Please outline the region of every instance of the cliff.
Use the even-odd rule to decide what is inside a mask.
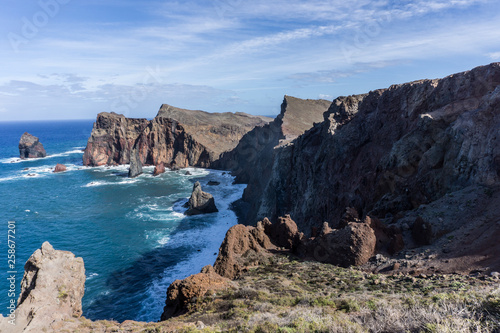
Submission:
[[[260,198],[271,177],[271,173],[274,162],[276,148],[286,145],[312,127],[314,123],[323,121],[323,114],[332,103],[325,100],[305,100],[285,95],[281,108],[281,113],[269,124],[257,127],[245,134],[234,149],[222,154],[218,161],[213,162],[215,167],[225,170],[230,170],[237,183],[244,183],[248,184],[243,196],[245,202],[250,203],[250,207],[246,211],[247,215],[243,217],[245,223],[255,223],[257,218],[256,213],[260,205]]]
[[[103,112],[98,115],[83,155],[83,165],[90,166],[113,165],[126,164],[130,163],[130,153],[136,141],[139,136],[149,123],[147,119],[138,119],[126,118],[125,116],[114,113],[109,113]]]
[[[492,186],[498,184],[500,173],[500,146],[498,139],[500,120],[500,63],[493,64],[435,80],[424,80],[398,85],[361,95],[337,98],[325,113],[323,122],[317,124],[290,144],[275,148],[271,174],[264,191],[246,197],[258,210],[257,218],[268,217],[272,220],[289,213],[301,230],[309,235],[312,226],[319,228],[324,221],[328,221],[332,227],[337,227],[346,207],[353,207],[362,215],[370,214],[381,217],[394,216],[401,212],[408,211],[441,198],[444,194],[474,185]],[[248,188],[262,188],[262,182],[254,181]],[[262,158],[257,154],[255,160]]]
[[[143,165],[174,164],[178,167],[196,166],[201,167],[208,167],[222,152],[234,148],[243,135],[255,127],[265,125],[271,118],[253,116],[241,113],[212,113],[180,109],[164,104],[155,118],[150,121],[146,119],[134,119],[112,113],[100,113],[95,123],[83,157],[83,164],[90,166],[125,164],[131,163],[131,153],[138,154],[136,159],[132,160]]]

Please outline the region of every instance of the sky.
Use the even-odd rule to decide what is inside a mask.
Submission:
[[[302,98],[333,100],[339,96],[363,93],[395,84],[421,79],[442,77],[500,60],[500,0],[417,0],[413,1],[379,0],[252,0],[167,1],[153,0],[3,0],[0,18],[0,121],[25,120],[94,119],[99,112],[115,112],[131,117],[153,118],[163,103],[178,107],[216,112],[245,112],[257,115],[278,115],[284,94]]]

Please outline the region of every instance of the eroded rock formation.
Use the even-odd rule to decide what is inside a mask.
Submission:
[[[315,122],[322,122],[323,115],[332,102],[324,100],[305,100],[285,95],[281,108],[281,113],[270,123],[264,126],[256,127],[245,135],[234,149],[222,154],[219,160],[214,163],[214,167],[226,170],[231,170],[232,175],[236,177],[236,182],[248,184],[242,199],[250,204],[248,214],[244,219],[246,223],[254,224],[257,218],[256,214],[261,204],[261,196],[271,177],[275,156],[275,148],[285,146],[312,127]]]
[[[211,194],[202,191],[201,184],[197,181],[193,186],[193,190],[190,198],[186,205],[188,209],[185,213],[185,215],[195,215],[211,213],[218,212],[218,210],[215,204],[215,200]]]
[[[25,264],[25,273],[21,283],[21,291],[17,305],[15,326],[8,322],[9,318],[0,318],[0,332],[31,332],[35,333],[47,331],[60,331],[64,325],[64,320],[71,318],[79,318],[82,314],[82,307],[81,300],[84,294],[85,274],[84,264],[82,258],[77,258],[70,252],[56,250],[46,241],[40,249],[36,250]]]
[[[44,148],[42,143],[39,142],[39,138],[32,135],[26,132],[25,132],[20,139],[19,145],[20,159],[37,158],[41,158],[46,157],[46,152]]]
[[[268,166],[271,174],[266,184],[247,175],[253,194],[245,198],[258,210],[257,218],[269,217],[272,221],[288,213],[297,223],[300,229],[309,235],[311,227],[320,228],[324,221],[328,221],[332,227],[337,228],[346,207],[353,207],[363,215],[380,216],[395,215],[399,212],[413,209],[442,197],[446,192],[458,190],[474,184],[495,185],[500,181],[500,145],[498,141],[498,129],[500,125],[500,63],[495,63],[441,79],[417,81],[371,92],[367,94],[337,98],[325,113],[323,122],[317,124],[290,144],[276,148],[272,166]],[[269,156],[256,154],[255,160],[263,159],[267,161]]]
[[[162,162],[166,165],[174,165],[179,168],[190,166],[207,167],[223,152],[234,148],[243,135],[256,126],[264,126],[271,118],[253,116],[240,113],[212,113],[180,109],[167,105],[163,105],[158,114],[153,120],[128,118],[114,113],[99,113],[91,135],[88,141],[83,158],[84,165],[95,166],[104,165],[131,164],[132,170],[131,174],[137,176],[141,171],[139,165],[158,165]]]
[[[207,293],[227,288],[230,284],[229,280],[219,275],[215,272],[213,267],[209,265],[203,268],[200,273],[188,277],[182,280],[176,280],[168,287],[166,304],[164,308],[164,311],[161,316],[161,320],[166,320],[172,317],[184,314],[187,310],[187,306],[196,298],[204,296]]]
[[[61,164],[57,164],[55,167],[53,172],[56,173],[63,172],[67,170],[67,167],[65,165]]]

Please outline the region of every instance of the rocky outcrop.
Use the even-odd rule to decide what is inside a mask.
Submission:
[[[103,112],[98,115],[83,155],[83,165],[90,166],[112,165],[129,164],[131,151],[137,139],[149,122],[147,119],[140,119],[126,118],[125,116],[114,113]]]
[[[205,147],[209,153],[211,162],[217,159],[224,152],[234,149],[245,134],[255,128],[263,126],[273,120],[271,118],[259,116],[255,116],[239,112],[233,113],[229,112],[223,113],[210,113],[203,111],[181,109],[165,104],[160,107],[157,118],[167,118],[172,119],[181,124],[186,132],[198,143]]]
[[[161,174],[165,173],[166,170],[165,165],[162,161],[161,163],[157,164],[154,169],[153,174],[153,176],[157,176]]]
[[[198,182],[196,182],[193,187],[193,190],[190,198],[186,205],[188,209],[185,213],[186,216],[195,215],[211,213],[218,212],[218,210],[215,204],[215,201],[212,195],[208,193],[202,191],[201,184]]]
[[[230,284],[229,280],[220,276],[215,272],[213,267],[209,265],[203,268],[200,273],[188,277],[182,280],[176,280],[168,287],[166,304],[164,308],[164,311],[161,316],[161,320],[163,321],[173,317],[181,315],[187,312],[188,305],[192,302],[208,293],[214,293],[215,291],[227,288]]]
[[[158,114],[153,120],[128,118],[114,113],[99,113],[83,156],[83,164],[91,166],[124,164],[133,163],[137,166],[139,161],[143,165],[157,165],[161,163],[168,165],[175,165],[180,168],[189,166],[208,167],[223,152],[234,148],[243,135],[256,126],[264,126],[271,118],[253,116],[240,113],[212,113],[180,109],[167,105],[163,105]],[[131,156],[133,149],[138,151],[138,160],[134,160]]]
[[[61,164],[57,164],[55,167],[53,172],[56,173],[63,172],[67,170],[67,167],[65,165]]]
[[[133,149],[130,154],[130,164],[128,176],[130,178],[134,178],[142,174],[143,172],[142,166],[143,166],[142,162],[141,162],[138,149]]]
[[[41,158],[46,157],[46,152],[44,148],[42,143],[39,142],[39,138],[32,135],[26,132],[22,136],[19,143],[19,150],[21,159],[36,158]]]
[[[177,121],[170,118],[160,117],[156,117],[149,123],[138,137],[135,143],[133,150],[138,152],[138,161],[145,165],[156,165],[163,163],[166,165],[174,165],[178,168],[184,168],[190,166],[205,167],[209,167],[212,159],[210,150],[205,146],[195,140],[193,136],[187,132],[183,126]]]
[[[375,253],[376,245],[376,240],[375,233],[367,219],[363,223],[355,222],[349,222],[346,226],[341,229],[330,229],[324,230],[320,236],[306,240],[300,244],[299,252],[306,258],[311,258],[316,261],[328,263],[343,267],[364,265]]]
[[[324,113],[332,102],[324,100],[304,100],[285,95],[281,108],[281,113],[270,123],[264,126],[256,127],[245,135],[234,149],[221,155],[220,159],[214,163],[214,167],[225,170],[231,170],[232,175],[236,177],[236,182],[249,184],[244,192],[243,199],[251,205],[247,215],[244,219],[246,223],[254,224],[257,218],[256,214],[261,203],[261,196],[270,180],[275,157],[275,148],[286,145],[312,127],[315,122],[322,122]]]
[[[242,271],[248,267],[256,266],[265,258],[267,254],[266,250],[277,248],[271,241],[269,237],[266,233],[266,225],[269,221],[259,222],[256,227],[250,226],[246,226],[239,224],[232,227],[227,231],[225,238],[219,250],[219,253],[214,266],[215,271],[220,275],[227,278],[232,279],[236,278]]]
[[[251,196],[246,197],[256,209],[258,218],[268,217],[272,220],[289,213],[302,231],[309,234],[312,226],[319,229],[324,221],[328,221],[332,227],[338,228],[345,207],[354,207],[361,215],[382,216],[396,216],[398,212],[413,209],[442,197],[446,192],[458,190],[474,184],[495,185],[500,181],[500,145],[498,141],[498,129],[500,125],[500,63],[495,63],[441,79],[418,81],[373,91],[368,94],[337,98],[325,113],[323,122],[319,123],[288,145],[276,148],[268,182],[264,186],[261,179],[250,178],[249,189],[254,189]],[[254,160],[267,159],[268,155],[255,154]]]
[[[84,264],[82,258],[77,258],[70,252],[54,250],[50,243],[46,242],[29,258],[25,265],[25,273],[21,283],[21,290],[15,314],[15,326],[8,322],[11,318],[0,318],[0,332],[29,332],[60,331],[64,325],[65,320],[71,318],[79,318],[82,314],[82,307],[81,300],[84,293],[85,275]]]

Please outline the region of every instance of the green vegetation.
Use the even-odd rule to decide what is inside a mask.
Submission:
[[[400,274],[394,275],[372,274],[353,268],[346,269],[314,262],[301,262],[285,256],[275,255],[265,264],[249,270],[232,283],[232,288],[198,298],[191,303],[187,314],[164,322],[149,324],[136,332],[283,332],[288,333],[311,332],[409,332],[413,333],[458,332],[500,332],[500,283],[491,277],[479,278],[457,275],[437,275],[416,277]]]

